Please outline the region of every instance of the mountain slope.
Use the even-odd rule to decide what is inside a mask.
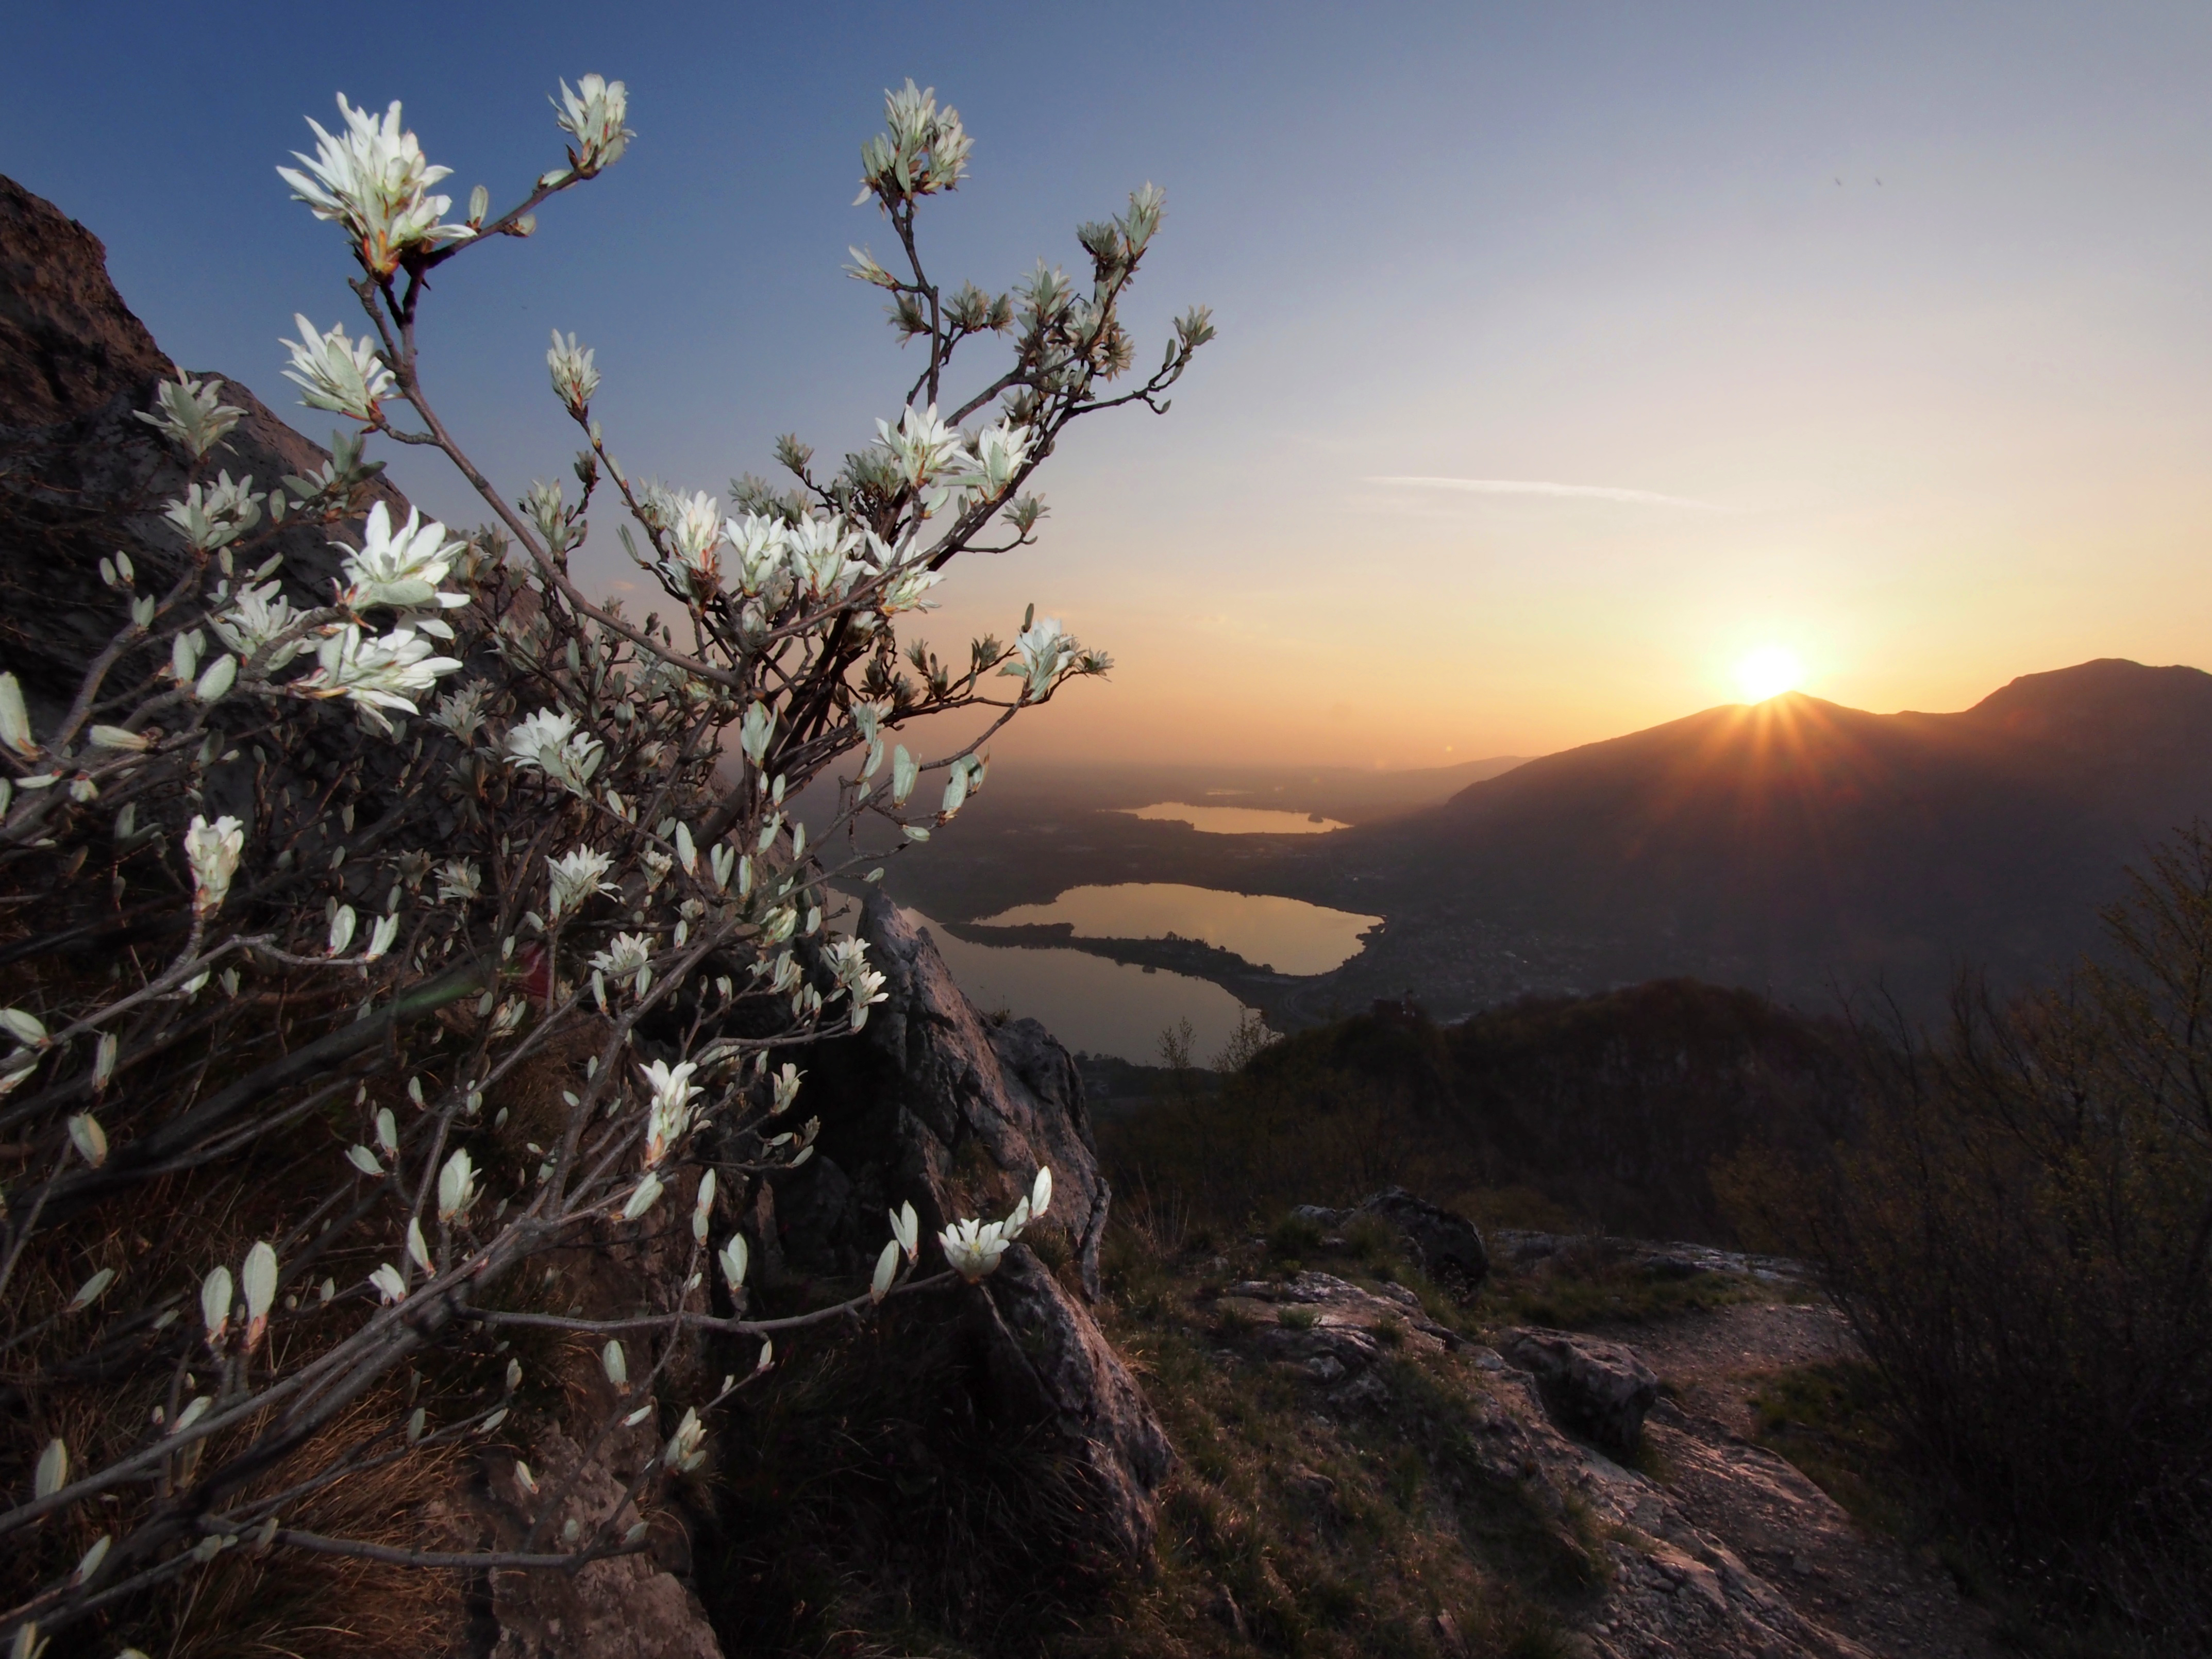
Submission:
[[[1963,962],[1984,963],[2002,974],[2044,972],[2096,944],[2095,908],[2114,898],[2149,844],[2212,807],[2212,674],[2108,659],[2020,678],[1962,714],[1875,715],[1794,693],[1753,707],[1731,706],[1526,763],[1413,817],[1344,837],[1343,854],[1394,918],[1437,906],[1513,934],[1574,940],[1584,981],[1686,973],[1805,997],[1833,982],[1862,988],[1877,980],[1924,1002]]]

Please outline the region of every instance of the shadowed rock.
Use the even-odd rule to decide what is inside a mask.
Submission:
[[[1111,1192],[1098,1168],[1079,1077],[1070,1054],[1036,1021],[988,1022],[961,992],[933,944],[878,891],[870,893],[860,925],[887,994],[857,1039],[817,1049],[810,1060],[809,1106],[823,1121],[816,1158],[775,1185],[781,1249],[792,1275],[865,1273],[887,1236],[886,1212],[905,1200],[915,1203],[927,1237],[958,1216],[1005,1216],[1048,1164],[1054,1179],[1050,1210],[980,1285],[958,1292],[988,1413],[1013,1429],[1044,1429],[1055,1451],[1086,1472],[1097,1496],[1091,1513],[1103,1540],[1133,1555],[1148,1549],[1156,1523],[1151,1495],[1168,1470],[1172,1453],[1148,1402],[1083,1304],[1097,1292],[1097,1255]],[[925,1243],[924,1270],[939,1266],[937,1246]]]
[[[1630,1347],[1565,1332],[1540,1328],[1521,1328],[1504,1333],[1497,1347],[1506,1360],[1534,1375],[1548,1410],[1563,1426],[1583,1435],[1607,1450],[1623,1456],[1633,1455],[1640,1443],[1644,1420],[1657,1396],[1658,1378]]]

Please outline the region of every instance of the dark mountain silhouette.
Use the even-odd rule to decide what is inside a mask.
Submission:
[[[2002,977],[2043,974],[2099,944],[2098,908],[2116,899],[2151,844],[2212,807],[2212,674],[2106,659],[2018,679],[1963,713],[1872,714],[1799,694],[1726,708],[1530,762],[1413,817],[1345,836],[1343,852],[1365,874],[1358,887],[1395,915],[1437,903],[1518,936],[1573,941],[1585,978],[1625,981],[1684,972],[1801,998],[1881,982],[1924,1006],[1965,963],[1984,964]]]

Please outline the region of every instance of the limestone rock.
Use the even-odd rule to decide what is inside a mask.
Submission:
[[[1498,1349],[1507,1360],[1534,1375],[1548,1408],[1563,1425],[1620,1455],[1632,1455],[1640,1443],[1644,1420],[1657,1396],[1657,1377],[1631,1347],[1567,1332],[1533,1328],[1508,1331],[1498,1339]]]

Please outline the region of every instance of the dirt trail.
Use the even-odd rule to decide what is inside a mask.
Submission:
[[[1854,1642],[1880,1659],[1995,1659],[2006,1651],[1991,1643],[1985,1616],[1965,1601],[1942,1566],[1858,1527],[1842,1508],[1784,1460],[1747,1442],[1755,1418],[1749,1400],[1762,1376],[1805,1364],[1852,1357],[1856,1351],[1840,1317],[1826,1305],[1735,1305],[1606,1334],[1634,1347],[1673,1392],[1647,1419],[1646,1434],[1660,1466],[1659,1482],[1695,1526],[1726,1541],[1804,1617]]]

